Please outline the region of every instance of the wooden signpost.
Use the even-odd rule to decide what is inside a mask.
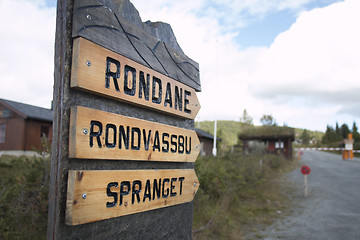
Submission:
[[[71,109],[70,122],[70,131],[69,158],[76,158],[99,159],[126,160],[166,161],[184,162],[195,162],[200,150],[200,143],[195,131],[143,120],[83,107],[74,107]]]
[[[74,39],[71,81],[71,87],[81,90],[90,92],[112,98],[118,100],[127,102],[156,110],[165,112],[189,119],[194,119],[200,108],[200,104],[198,100],[194,89],[123,56],[98,45],[81,37]]]
[[[171,206],[192,201],[199,187],[199,182],[193,169],[176,169],[172,170],[106,170],[99,171],[95,170],[79,171],[73,170],[69,171],[67,197],[66,224],[71,225],[76,225],[141,212],[149,210]]]
[[[144,31],[152,25],[144,24],[133,5],[127,0],[58,0],[55,57],[54,108],[52,154],[49,197],[48,231],[47,239],[156,239],[160,238],[181,239],[191,239],[192,221],[192,201],[200,185],[194,170],[194,163],[200,151],[200,143],[196,133],[193,129],[195,116],[201,108],[195,92],[201,90],[198,64],[186,56],[179,47],[173,44],[175,40],[171,28],[167,31],[168,25],[158,26],[164,23],[157,23],[151,31]],[[164,31],[161,36],[168,36],[169,40],[159,40],[159,37],[149,33]]]

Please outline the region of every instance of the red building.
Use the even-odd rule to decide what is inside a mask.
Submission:
[[[45,138],[50,141],[52,137],[52,119],[53,117],[52,110],[8,100],[0,99],[0,151],[28,151],[41,150],[41,139]]]

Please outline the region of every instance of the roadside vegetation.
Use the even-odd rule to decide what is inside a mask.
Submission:
[[[0,157],[0,239],[46,239],[48,197],[50,164],[50,159],[45,157],[17,157],[5,155]]]
[[[281,215],[279,211],[284,212],[290,202],[280,185],[281,176],[293,166],[295,161],[287,160],[275,155],[257,155],[245,156],[240,153],[229,153],[218,157],[201,157],[196,162],[196,172],[201,184],[200,188],[194,200],[194,210],[193,239],[238,239],[245,234],[256,230],[256,226],[263,224],[268,224]],[[46,239],[49,178],[50,159],[45,157],[18,157],[2,155],[0,161],[0,239]]]
[[[288,172],[295,167],[297,161],[287,160],[277,155],[248,155],[246,156],[241,153],[229,153],[218,157],[201,157],[196,162],[196,172],[201,185],[195,198],[194,203],[193,239],[241,239],[248,234],[255,234],[259,227],[268,225],[288,211],[291,201],[288,197],[287,192],[291,190],[284,178],[284,174]]]

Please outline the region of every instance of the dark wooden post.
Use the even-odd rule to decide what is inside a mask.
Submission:
[[[65,223],[66,216],[68,180],[71,170],[81,171],[98,170],[96,171],[111,170],[121,171],[128,170],[161,170],[194,169],[194,162],[160,161],[154,159],[150,161],[138,160],[134,161],[122,159],[110,160],[106,157],[92,159],[69,158],[70,124],[70,114],[72,108],[81,107],[98,111],[164,124],[183,129],[194,129],[194,122],[191,117],[180,117],[165,111],[158,111],[151,107],[143,107],[130,101],[124,101],[100,94],[96,94],[87,90],[71,87],[72,70],[74,61],[73,56],[73,42],[76,37],[89,38],[100,46],[115,52],[167,77],[174,79],[185,86],[200,91],[200,83],[198,71],[198,64],[164,43],[160,42],[148,33],[123,19],[121,14],[115,9],[121,5],[118,1],[96,1],[58,0],[57,7],[57,18],[55,52],[54,111],[51,174],[49,196],[49,206],[47,239],[191,239],[192,217],[193,204],[190,202],[138,213],[76,225],[69,225]],[[100,35],[94,34],[95,27],[100,31]],[[117,19],[108,26],[103,25]],[[188,108],[193,103],[186,103]],[[81,24],[87,25],[81,28]],[[121,177],[116,181],[122,181]]]

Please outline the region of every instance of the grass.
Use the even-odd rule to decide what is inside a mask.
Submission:
[[[226,154],[220,157],[209,157],[199,158],[195,163],[196,172],[201,184],[200,188],[194,200],[194,208],[193,239],[240,239],[250,233],[260,236],[257,232],[262,225],[270,224],[281,215],[277,211],[285,212],[289,205],[289,200],[282,188],[282,175],[294,165],[296,161],[290,161],[274,155],[262,155],[244,156],[238,152],[233,154]],[[26,157],[0,156],[0,239],[46,239],[48,197],[50,159],[43,157]]]
[[[48,158],[34,157],[16,157],[3,155],[0,158],[0,239],[45,239],[46,235],[48,199],[49,175],[50,161]]]
[[[284,190],[283,175],[295,166],[296,161],[286,160],[278,156],[270,155],[244,156],[240,154],[228,154],[221,157],[210,157],[198,159],[196,163],[196,171],[201,185],[194,201],[194,212],[193,239],[241,239],[250,233],[256,233],[259,227],[264,225],[268,225],[288,211],[290,204],[290,200]],[[260,159],[262,159],[262,164],[260,167]]]

